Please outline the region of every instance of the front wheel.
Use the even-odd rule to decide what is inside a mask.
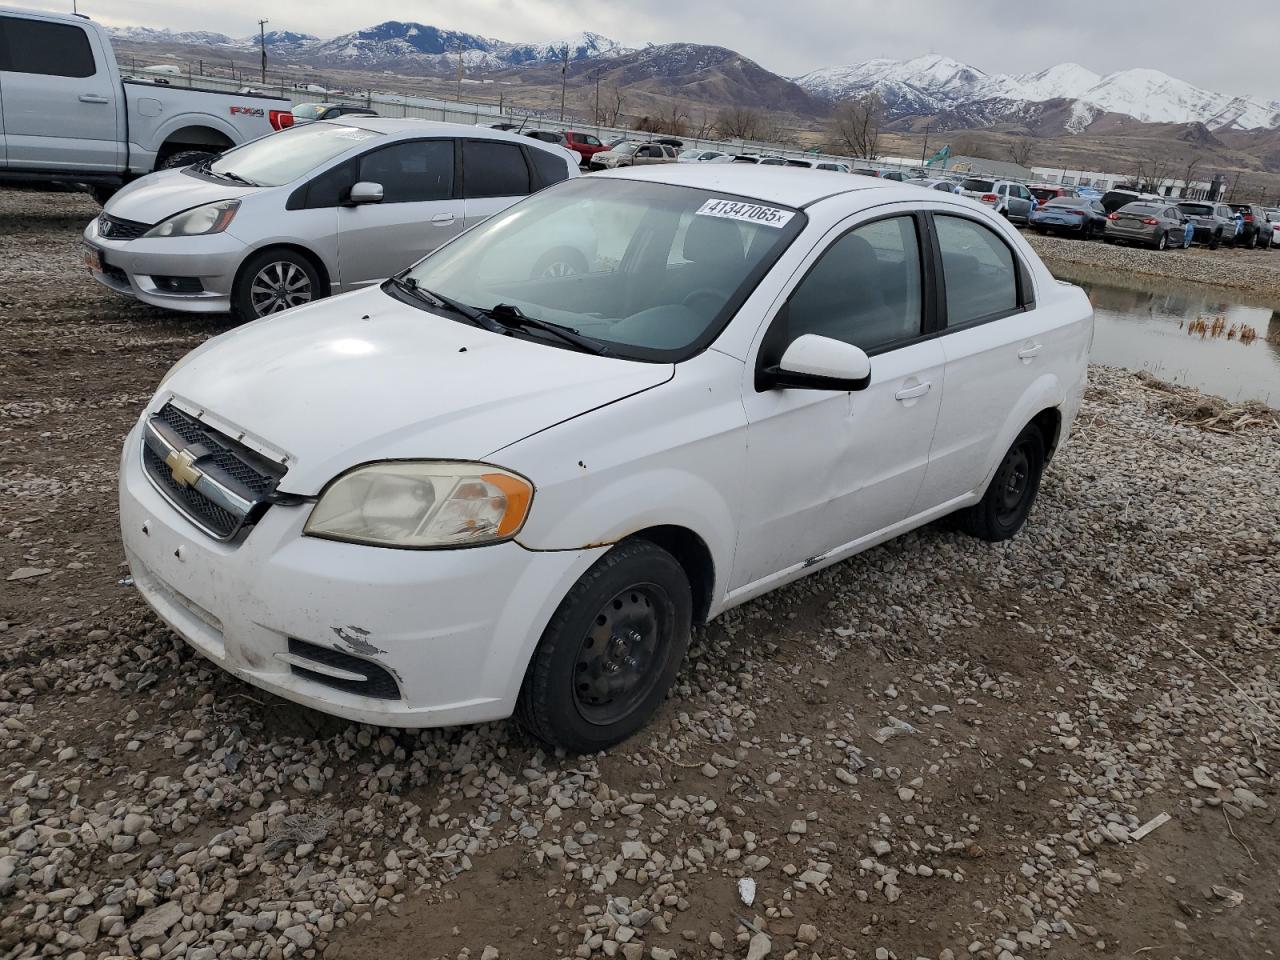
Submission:
[[[692,619],[692,592],[685,571],[669,552],[646,540],[630,540],[617,545],[586,572],[570,590],[547,625],[527,669],[516,708],[516,719],[526,731],[545,744],[576,753],[594,753],[627,739],[647,723],[659,707],[680,666],[688,646]]]
[[[959,512],[956,517],[959,528],[973,536],[992,542],[997,542],[1011,538],[1021,529],[1037,497],[1045,461],[1045,440],[1036,424],[1028,424],[1020,433],[1000,463],[981,501],[973,506]]]
[[[286,249],[268,249],[257,254],[244,264],[238,274],[231,296],[232,312],[238,320],[245,322],[308,303],[323,296],[319,274],[310,261],[298,252]]]

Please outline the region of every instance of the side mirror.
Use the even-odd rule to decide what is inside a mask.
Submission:
[[[870,358],[861,348],[838,340],[813,334],[802,334],[788,346],[778,364],[762,370],[757,384],[763,389],[814,389],[846,392],[863,390],[869,386],[871,371]]]
[[[382,202],[384,195],[383,187],[380,183],[365,181],[359,181],[352,186],[348,195],[347,205],[356,205],[373,204]]]

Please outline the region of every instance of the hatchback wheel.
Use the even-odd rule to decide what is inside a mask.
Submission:
[[[688,646],[692,616],[692,592],[683,568],[669,552],[645,540],[633,540],[619,544],[588,570],[569,592],[547,626],[528,667],[517,705],[516,718],[531,735],[551,746],[577,753],[593,753],[623,741],[640,729],[658,709],[679,668]]]
[[[248,321],[308,303],[323,296],[320,279],[315,267],[302,255],[291,250],[278,249],[262,251],[243,266],[237,279],[232,296],[233,311],[240,320]]]
[[[1023,525],[1038,494],[1045,458],[1045,443],[1039,427],[1029,423],[1018,436],[1000,463],[981,501],[975,505],[959,512],[956,517],[959,528],[972,535],[994,543],[1014,536]]]

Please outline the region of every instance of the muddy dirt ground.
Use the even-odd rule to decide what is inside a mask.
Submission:
[[[359,727],[293,706],[222,675],[172,637],[127,585],[116,525],[115,476],[122,439],[168,365],[230,321],[165,314],[97,289],[79,264],[79,231],[97,209],[86,197],[0,192],[0,958],[212,957],[473,958],[884,958],[1139,957],[1155,960],[1273,956],[1280,939],[1280,838],[1275,770],[1280,763],[1280,435],[1274,426],[1130,374],[1095,368],[1076,434],[1053,462],[1028,527],[1012,542],[989,546],[934,525],[726,614],[699,633],[676,690],[649,731],[604,756],[548,756],[509,723],[424,733]],[[742,879],[755,883],[750,905],[738,893]]]

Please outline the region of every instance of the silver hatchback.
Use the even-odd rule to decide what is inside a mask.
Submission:
[[[542,187],[579,175],[573,155],[561,148],[505,132],[456,124],[359,116],[294,127],[235,148],[208,162],[146,176],[117,193],[84,231],[85,261],[95,279],[113,289],[157,306],[196,312],[233,312],[239,319],[251,319],[376,282],[401,271],[464,230]],[[565,266],[531,263],[530,274]]]

